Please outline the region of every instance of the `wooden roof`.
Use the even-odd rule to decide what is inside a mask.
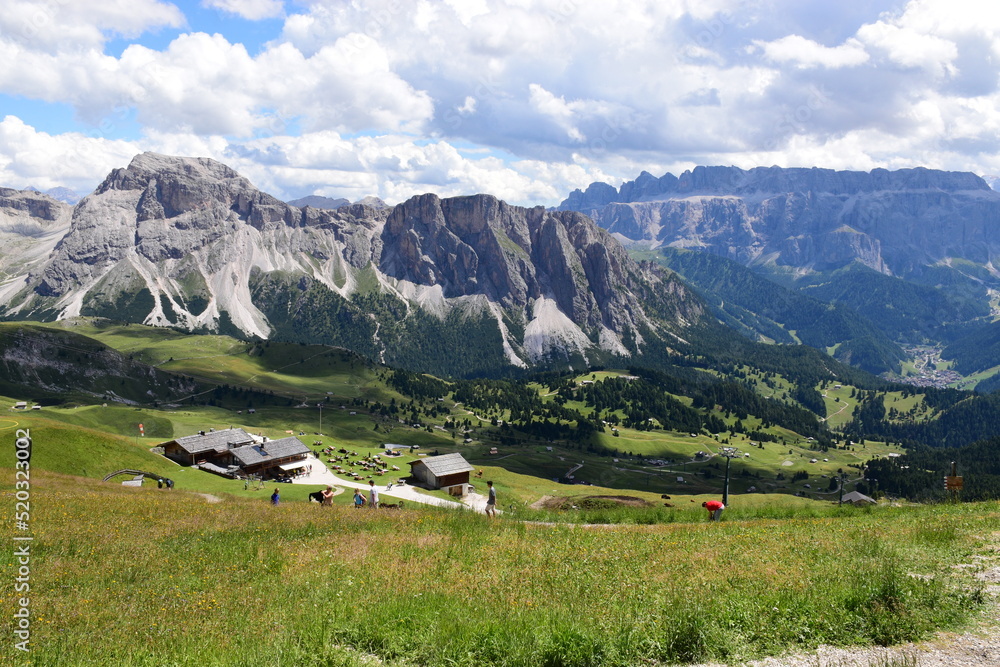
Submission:
[[[467,462],[460,453],[454,453],[439,456],[429,457],[408,463],[412,467],[420,464],[425,465],[432,474],[436,477],[440,477],[465,472],[473,471],[475,468]]]
[[[261,444],[248,445],[234,449],[232,453],[235,459],[244,467],[251,466],[273,460],[283,459],[292,456],[308,454],[311,450],[296,437],[292,436],[276,440],[270,440]]]
[[[253,442],[253,438],[241,428],[213,431],[207,431],[203,434],[196,434],[175,439],[174,441],[189,454],[195,454],[211,450],[223,450],[246,445]]]
[[[855,503],[860,502],[873,504],[877,502],[872,498],[857,491],[852,491],[854,492],[845,493],[842,498],[842,502]]]

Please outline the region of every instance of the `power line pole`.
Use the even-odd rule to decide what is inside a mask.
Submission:
[[[730,466],[732,458],[738,456],[739,452],[736,447],[727,447],[720,447],[720,454],[727,459],[722,504],[728,506],[729,502],[729,490]]]

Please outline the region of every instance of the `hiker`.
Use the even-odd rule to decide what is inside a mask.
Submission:
[[[279,491],[276,487],[273,493],[270,498],[271,504],[276,506],[279,505],[280,497]]]
[[[725,506],[722,502],[714,500],[702,502],[702,507],[706,508],[709,514],[710,521],[717,521],[721,519],[722,512],[725,508]]]
[[[361,493],[360,489],[356,489],[354,495],[354,504],[355,508],[359,508],[363,506],[366,501],[365,496]]]
[[[332,499],[334,495],[332,487],[328,485],[325,489],[321,491],[321,505],[328,506],[332,506]]]
[[[379,502],[378,491],[375,486],[374,480],[369,481],[370,488],[370,492],[369,496],[371,509],[372,508],[377,510]]]
[[[489,489],[488,492],[488,497],[485,509],[487,516],[495,519],[496,503],[497,497],[495,488],[492,481],[487,481]]]

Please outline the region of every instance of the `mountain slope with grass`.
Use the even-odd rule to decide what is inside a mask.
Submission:
[[[165,372],[135,360],[89,337],[68,331],[22,323],[0,323],[0,392],[51,404],[76,399],[87,401],[116,401],[147,404],[182,400],[201,390],[201,386],[190,378]]]
[[[680,275],[703,295],[722,321],[754,338],[789,344],[799,342],[820,349],[835,348],[834,358],[872,373],[900,372],[900,361],[907,356],[892,339],[858,312],[871,312],[867,307],[852,308],[856,304],[840,305],[837,298],[813,298],[810,293],[785,288],[730,260],[708,253],[665,248],[653,253],[636,253],[642,257],[649,255]]]

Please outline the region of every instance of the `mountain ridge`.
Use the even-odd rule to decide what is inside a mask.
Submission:
[[[268,338],[289,318],[305,327],[311,309],[326,317],[333,311],[349,319],[332,327],[322,342],[339,343],[337,336],[356,336],[363,319],[371,320],[372,351],[382,355],[402,343],[385,335],[405,336],[406,319],[420,315],[423,335],[441,335],[444,321],[461,328],[471,317],[479,328],[494,328],[506,364],[523,367],[560,359],[583,364],[612,355],[631,356],[663,336],[673,340],[704,316],[703,307],[670,272],[636,264],[616,241],[582,214],[511,206],[487,194],[443,199],[431,194],[416,196],[392,208],[354,204],[331,210],[293,207],[261,191],[233,169],[208,158],[182,158],[144,152],[110,174],[73,208],[70,226],[46,259],[1,285],[0,315],[10,318],[60,319],[79,315],[102,316],[196,331],[238,332],[243,336]]]
[[[948,172],[923,168],[861,172],[798,168],[760,167],[749,170],[732,167],[698,167],[677,177],[668,173],[658,179],[647,172],[617,188],[604,183],[593,183],[585,191],[575,190],[556,210],[579,210],[626,242],[707,250],[749,265],[769,264],[821,271],[835,269],[857,261],[879,272],[906,277],[921,272],[924,267],[956,257],[991,266],[993,254],[1000,252],[1000,240],[991,230],[1000,215],[1000,195],[980,177],[967,172]]]

